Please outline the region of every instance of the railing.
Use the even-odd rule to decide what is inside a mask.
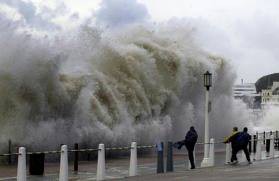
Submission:
[[[64,181],[68,180],[68,153],[74,153],[74,171],[78,171],[78,163],[79,159],[78,157],[79,153],[86,152],[97,152],[98,156],[97,167],[97,180],[103,180],[106,178],[105,167],[105,151],[130,150],[130,155],[129,176],[133,176],[137,175],[137,150],[142,149],[149,149],[156,148],[157,154],[157,173],[164,173],[164,158],[163,154],[164,150],[163,142],[155,145],[139,145],[138,147],[136,142],[132,142],[131,146],[119,147],[105,148],[105,144],[99,144],[99,148],[78,149],[78,145],[76,143],[74,149],[68,150],[67,145],[62,145],[61,150],[57,150],[38,152],[26,152],[26,149],[24,147],[20,147],[17,153],[11,153],[0,154],[0,156],[10,157],[13,156],[18,156],[17,180],[26,180],[26,155],[47,154],[60,154],[60,160],[59,181]],[[274,154],[276,146],[276,142],[278,145],[278,131],[271,133],[259,133],[252,136],[252,139],[249,144],[249,152],[254,153],[254,161],[261,160],[262,158],[262,148],[265,143],[266,152],[270,158],[275,158]],[[212,137],[209,143],[204,143],[198,142],[197,145],[201,145],[210,144],[209,153],[209,162],[208,166],[215,166],[215,152],[214,145],[219,144],[223,144],[222,140],[215,141]],[[168,142],[167,147],[167,153],[166,172],[173,172],[173,146],[172,142]],[[231,153],[230,144],[226,144],[226,155],[224,163],[226,164],[230,161]],[[245,159],[244,154],[242,154],[241,160]]]

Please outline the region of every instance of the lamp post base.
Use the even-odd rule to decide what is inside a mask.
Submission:
[[[203,161],[201,163],[201,167],[209,167],[213,166],[212,163],[211,159],[209,158],[203,158]]]

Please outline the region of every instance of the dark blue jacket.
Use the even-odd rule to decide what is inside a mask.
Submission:
[[[243,132],[239,133],[239,134],[236,139],[237,142],[240,147],[247,147],[248,144],[251,139],[251,136],[246,132]]]
[[[197,133],[194,128],[191,128],[187,133],[185,137],[185,144],[187,148],[194,148],[195,144],[196,144],[198,137]]]

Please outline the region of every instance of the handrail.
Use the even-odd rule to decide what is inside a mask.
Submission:
[[[51,150],[53,151],[29,152],[25,153],[28,155],[39,154],[58,154],[62,152],[59,150]],[[88,148],[86,149],[76,149],[68,150],[68,152],[92,152],[100,150],[97,148]],[[112,147],[106,148],[104,149],[108,151],[113,150],[126,150],[133,149],[129,146],[125,146],[127,147]],[[214,144],[223,144],[224,142],[225,141],[218,140],[218,141],[213,143],[197,142],[196,145]],[[152,148],[156,147],[156,144],[152,145],[140,145],[136,147],[139,149],[143,149]],[[0,158],[2,156],[6,156],[19,155],[19,153],[3,153],[5,154],[0,154]],[[262,141],[270,139],[271,138],[262,139],[263,138],[259,139],[254,139],[249,141]],[[279,138],[274,138],[274,140],[279,140]]]
[[[59,150],[54,150],[52,151],[44,151],[38,152],[40,151],[34,152],[29,152],[25,153],[28,155],[39,154],[57,154],[62,152]],[[91,152],[98,151],[101,149],[95,148],[90,148],[86,149],[78,149],[68,150],[68,152]],[[131,147],[113,147],[109,148],[105,148],[105,150],[109,151],[110,150],[128,150],[133,148]],[[156,146],[156,145],[140,145],[136,147],[139,149],[152,148]],[[0,154],[0,156],[4,156],[21,155],[18,153],[3,153],[5,154]]]

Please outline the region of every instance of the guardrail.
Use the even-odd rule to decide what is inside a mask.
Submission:
[[[157,154],[157,173],[164,173],[164,144],[160,143],[155,145],[140,145],[138,146],[136,142],[132,142],[131,146],[106,148],[104,144],[99,144],[98,148],[78,149],[78,144],[75,144],[75,148],[68,150],[67,145],[62,145],[61,150],[57,150],[37,152],[26,152],[26,147],[20,147],[17,153],[10,153],[0,154],[0,156],[8,156],[6,157],[16,156],[18,157],[17,176],[17,180],[26,181],[26,155],[51,154],[60,154],[60,160],[59,181],[64,181],[68,180],[68,153],[74,153],[74,171],[78,171],[79,153],[86,152],[97,152],[98,156],[97,167],[97,180],[103,180],[106,178],[105,167],[105,151],[126,150],[130,150],[130,155],[129,176],[133,176],[137,175],[137,150],[142,149],[149,149],[156,148]],[[264,133],[262,134],[258,134],[253,136],[249,144],[249,151],[255,153],[253,161],[262,160],[262,148],[266,143],[266,153],[268,153],[269,158],[274,158],[275,144],[276,140],[278,141],[278,137],[275,139],[273,134],[268,134]],[[210,144],[209,153],[209,162],[208,166],[215,166],[215,154],[214,145],[219,144],[223,144],[223,141],[219,140],[216,142],[212,137],[209,143],[204,143],[198,142],[197,145],[201,145]],[[173,143],[168,141],[167,148],[167,153],[166,172],[173,172]],[[226,152],[225,165],[230,161],[231,153],[231,149],[230,144],[226,144]],[[242,154],[241,159],[243,161],[245,160],[245,156],[246,155]]]

